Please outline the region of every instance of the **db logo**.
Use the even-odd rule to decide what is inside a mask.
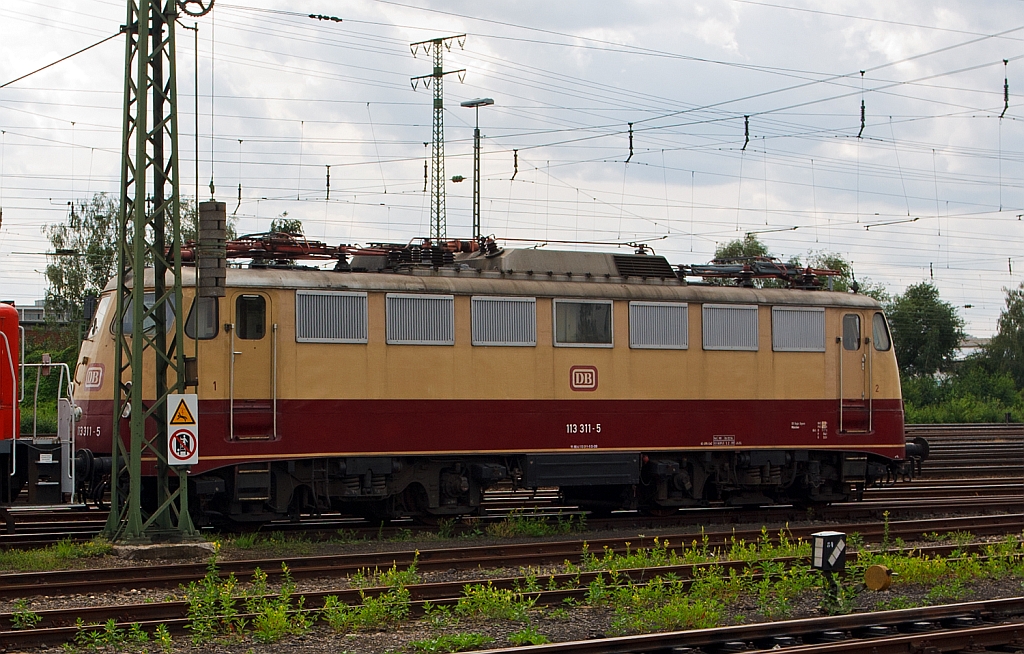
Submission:
[[[84,387],[86,389],[94,390],[101,388],[103,382],[104,370],[103,364],[93,364],[88,367],[85,374]]]
[[[574,366],[570,368],[570,388],[574,391],[595,391],[598,386],[598,371],[596,367],[592,366]]]

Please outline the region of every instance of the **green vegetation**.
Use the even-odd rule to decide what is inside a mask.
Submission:
[[[76,625],[79,630],[74,640],[66,649],[91,652],[104,651],[144,651],[150,640],[149,634],[137,623],[133,623],[127,628],[119,627],[113,618],[101,625],[86,625],[80,618]],[[158,646],[164,647],[162,642],[158,642]]]
[[[538,645],[549,643],[550,639],[540,633],[533,627],[528,627],[508,635],[508,639],[511,644],[515,646]]]
[[[445,653],[458,652],[478,648],[495,640],[487,635],[473,633],[443,635],[428,639],[410,642],[410,647],[417,652]]]
[[[304,233],[301,220],[287,218],[289,212],[285,211],[279,217],[272,220],[268,231],[273,232],[283,233],[300,236]]]
[[[35,415],[36,423],[35,427],[38,434],[55,434],[57,429],[57,398],[61,375],[58,369],[52,367],[49,376],[40,375],[40,368],[27,368],[25,376],[25,399],[19,406],[21,413],[20,432],[24,435],[31,435],[33,431],[33,407],[38,406]],[[41,343],[27,344],[25,363],[41,363],[43,353],[51,354],[51,363],[67,363],[70,373],[74,374],[78,350],[74,337],[65,330],[56,332],[52,338],[46,338]],[[67,385],[69,380],[64,375],[64,386],[60,395],[67,397]],[[35,405],[37,377],[38,379],[38,405]]]
[[[96,539],[82,543],[75,543],[68,538],[42,549],[18,550],[8,550],[0,551],[0,570],[9,571],[36,571],[62,569],[69,567],[76,560],[107,555],[113,551],[111,545],[105,541]]]
[[[902,373],[907,376],[932,375],[937,372],[949,370],[953,362],[953,355],[964,336],[963,321],[954,307],[940,298],[938,288],[926,281],[908,287],[902,295],[894,297],[886,308],[897,359]]]
[[[237,586],[237,581],[233,573],[223,580],[219,578],[215,562],[211,562],[208,567],[207,574],[201,581],[190,583],[184,590],[185,600],[188,605],[187,615],[189,622],[185,627],[191,634],[191,639],[194,645],[198,646],[223,635],[234,635],[244,631],[246,623],[239,615],[235,593]]]
[[[97,193],[89,200],[79,200],[72,208],[64,222],[47,225],[43,230],[54,251],[65,254],[50,258],[45,270],[48,286],[46,293],[46,310],[52,316],[62,316],[74,323],[81,321],[85,295],[91,294],[97,297],[114,273],[116,258],[119,200],[104,193]]]
[[[267,574],[257,567],[246,598],[246,609],[252,616],[252,631],[254,638],[263,643],[271,643],[276,642],[286,635],[298,635],[306,632],[316,620],[316,616],[311,611],[304,609],[304,597],[299,597],[293,606],[292,601],[295,588],[287,565],[283,561],[281,566],[283,580],[277,596],[268,596]]]
[[[999,318],[997,332],[988,345],[961,362],[952,359],[956,343],[953,336],[962,333],[962,323],[954,307],[938,298],[937,291],[926,283],[910,287],[887,308],[900,367],[907,423],[943,423],[1024,421],[1024,286],[1006,290],[1005,306]]]
[[[861,536],[851,533],[848,543],[860,553],[848,566],[846,581],[830,599],[824,593],[822,576],[808,566],[810,545],[784,529],[774,534],[765,528],[754,541],[733,538],[712,547],[706,534],[678,546],[657,538],[650,547],[634,548],[628,543],[619,552],[607,547],[598,555],[585,550],[577,563],[565,562],[557,575],[528,568],[514,588],[497,588],[492,582],[467,584],[455,605],[424,603],[422,623],[442,633],[408,645],[413,651],[461,651],[492,642],[487,636],[449,632],[463,623],[495,622],[520,623],[507,637],[512,646],[540,644],[549,640],[531,623],[538,615],[569,621],[580,606],[598,607],[611,612],[610,634],[626,634],[710,627],[728,622],[730,613],[740,622],[753,617],[775,620],[791,617],[798,597],[817,597],[828,612],[846,613],[862,603],[863,586],[855,584],[869,565],[882,564],[894,572],[893,589],[876,608],[895,608],[966,600],[971,584],[979,580],[1024,579],[1024,533],[985,545],[976,553],[963,548],[975,539],[968,531],[923,534],[926,541],[954,543],[960,547],[948,556],[923,555],[918,551],[897,550],[902,541],[891,536],[886,515],[884,541],[878,549],[863,549]],[[274,643],[286,636],[306,633],[318,619],[342,634],[390,629],[410,619],[410,584],[422,582],[415,567],[362,570],[352,578],[359,588],[360,604],[348,605],[337,596],[327,597],[321,610],[306,609],[304,598],[297,595],[287,567],[282,565],[281,586],[273,595],[265,573],[258,570],[244,589],[231,574],[222,580],[213,561],[205,578],[184,588],[192,645],[200,647],[212,641]],[[149,636],[137,626],[128,628],[113,624],[80,626],[79,634],[69,648],[79,650],[159,648],[169,652],[173,644],[165,628]],[[536,609],[540,597],[545,590],[582,590],[584,596],[569,599],[543,613]],[[14,606],[14,628],[33,628],[40,620],[23,601]],[[656,568],[693,563],[690,580]],[[899,590],[914,585],[916,600],[907,599]],[[596,578],[584,585],[582,575],[597,572]],[[741,562],[725,569],[723,561]]]
[[[348,579],[352,585],[360,588],[375,587],[398,587],[420,583],[420,577],[416,570],[418,558],[418,551],[414,558],[414,562],[404,570],[397,570],[397,564],[393,564],[391,568],[382,571],[376,567],[372,572],[367,569],[360,569]]]
[[[583,514],[565,516],[559,515],[555,523],[544,517],[530,515],[519,509],[511,511],[502,521],[489,524],[485,531],[486,535],[498,538],[506,538],[526,536],[537,537],[566,534],[580,532],[586,530],[586,518]]]
[[[664,577],[655,577],[645,584],[630,583],[612,590],[606,602],[614,609],[614,617],[611,630],[612,634],[641,633],[658,631],[713,627],[721,623],[725,604],[720,598],[720,579],[715,569],[702,569],[688,586],[683,580]]]
[[[439,629],[451,626],[458,623],[458,617],[454,615],[453,607],[448,605],[436,605],[426,600],[423,605],[424,619],[433,629]]]
[[[902,384],[907,423],[916,423],[1004,422],[1007,412],[1013,422],[1024,422],[1024,397],[1009,374],[988,372],[983,353],[974,358],[957,364],[949,374],[940,377],[931,375],[903,377]]]
[[[39,615],[29,609],[29,603],[27,599],[22,598],[14,602],[13,609],[11,613],[11,624],[14,630],[28,629],[32,629],[36,627],[42,619]]]
[[[316,620],[316,613],[304,608],[304,598],[300,596],[293,602],[295,587],[286,564],[282,563],[282,584],[276,595],[270,595],[267,574],[257,567],[247,590],[242,593],[233,574],[223,579],[219,578],[216,563],[212,561],[203,580],[190,583],[183,591],[188,608],[186,629],[190,630],[192,643],[197,646],[222,637],[239,638],[250,628],[253,638],[264,643],[276,642],[286,635],[305,633]],[[252,617],[251,623],[241,616],[240,603]]]
[[[362,630],[377,630],[397,623],[407,618],[409,613],[410,593],[405,587],[395,587],[377,596],[370,596],[360,589],[361,604],[356,606],[347,605],[336,596],[327,597],[321,613],[322,618],[337,632],[346,633]]]
[[[524,622],[528,620],[529,611],[535,607],[536,599],[527,597],[521,592],[493,587],[493,583],[466,585],[463,589],[463,593],[454,609],[456,615],[463,618],[496,619]]]

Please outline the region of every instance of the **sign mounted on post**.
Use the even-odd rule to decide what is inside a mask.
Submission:
[[[196,394],[167,394],[167,418],[168,448],[167,455],[168,465],[177,466],[198,465],[198,402]]]

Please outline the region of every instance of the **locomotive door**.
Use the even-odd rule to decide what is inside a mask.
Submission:
[[[231,313],[229,326],[230,352],[230,377],[229,381],[230,409],[230,438],[240,440],[268,440],[276,437],[276,349],[277,326],[273,319],[272,305],[267,295],[256,293],[239,293],[234,296],[229,304]]]
[[[842,334],[839,340],[839,384],[840,388],[839,429],[840,433],[863,433],[871,431],[871,400],[867,392],[870,370],[869,349],[862,335],[863,328],[861,315],[853,313],[847,313],[842,316]]]

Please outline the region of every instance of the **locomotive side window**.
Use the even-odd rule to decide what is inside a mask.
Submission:
[[[554,321],[554,345],[566,347],[613,347],[612,325],[613,307],[611,300],[557,300],[553,300]]]
[[[295,342],[326,343],[366,343],[368,339],[368,310],[367,293],[305,291],[296,291],[295,302],[296,323]]]
[[[888,351],[891,347],[891,339],[886,321],[882,312],[875,312],[872,322],[873,326],[873,341],[875,349],[879,351]]]
[[[720,305],[704,304],[702,308],[703,349],[711,350],[757,351],[759,334],[758,329],[758,305]]]
[[[844,349],[850,351],[857,351],[860,347],[860,316],[856,314],[845,314],[843,317],[843,329],[842,340]]]
[[[266,299],[260,295],[240,295],[236,300],[236,309],[235,314],[236,322],[235,326],[237,339],[258,340],[263,338],[265,334],[266,310]]]
[[[630,348],[665,349],[688,349],[688,305],[683,303],[629,302],[630,318]]]
[[[185,335],[189,338],[201,340],[211,339],[217,337],[219,326],[219,302],[217,297],[197,297],[192,305],[185,324]]]
[[[454,295],[387,294],[386,299],[387,325],[387,343],[397,345],[454,345]]]
[[[131,335],[133,330],[133,300],[129,298],[123,320],[123,330],[125,335]],[[170,296],[169,301],[165,306],[165,330],[169,329],[174,321],[174,301],[173,296]],[[151,314],[144,319],[144,331],[148,333],[153,331],[155,327],[155,322]],[[144,293],[144,306],[149,309],[155,304],[155,293]],[[110,329],[112,334],[115,332],[115,321],[112,321]]]
[[[782,352],[825,352],[825,315],[824,308],[818,307],[787,307],[777,306],[772,308],[772,331],[773,351]]]
[[[472,342],[474,346],[536,346],[536,298],[496,297],[473,297],[471,301],[472,327]]]

